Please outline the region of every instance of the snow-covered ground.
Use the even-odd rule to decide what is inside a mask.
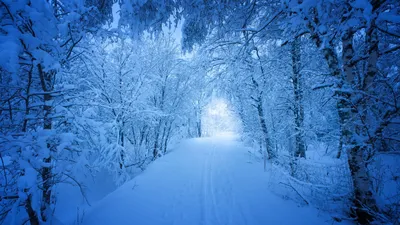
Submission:
[[[209,138],[193,139],[185,141],[174,151],[153,163],[141,174],[92,206],[81,219],[85,225],[133,224],[142,225],[156,225],[169,224],[178,225],[211,224],[215,225],[224,224],[250,225],[265,224],[276,225],[291,224],[295,225],[334,224],[330,216],[310,207],[303,207],[290,200],[286,200],[268,190],[269,182],[268,171],[264,173],[262,162],[249,162],[249,156],[246,148],[232,135],[222,135],[217,137]]]

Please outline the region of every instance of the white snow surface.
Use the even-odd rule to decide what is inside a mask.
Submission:
[[[330,216],[311,207],[300,206],[291,200],[286,200],[268,190],[268,171],[264,172],[262,162],[249,162],[247,149],[232,135],[222,135],[217,137],[192,139],[183,142],[172,152],[155,161],[141,174],[101,200],[85,213],[83,220],[84,225],[134,224],[139,225],[161,225],[165,224],[178,225],[193,225],[197,224],[212,225],[247,225],[267,224],[274,225],[292,225],[334,224]]]

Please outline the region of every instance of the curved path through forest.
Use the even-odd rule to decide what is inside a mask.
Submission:
[[[188,140],[179,145],[177,149],[153,163],[141,174],[109,195],[99,202],[85,215],[83,224],[108,225],[114,224],[129,225],[227,225],[295,225],[332,224],[332,219],[310,207],[299,207],[295,202],[281,198],[268,190],[268,172],[263,172],[262,163],[249,163],[248,150],[232,136],[219,136],[221,137],[194,139]]]

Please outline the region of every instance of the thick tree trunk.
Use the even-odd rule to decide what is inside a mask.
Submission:
[[[258,97],[254,98],[256,105],[257,110],[260,123],[261,130],[263,135],[263,140],[265,143],[266,151],[268,155],[268,159],[272,159],[277,157],[276,156],[273,150],[267,126],[265,119],[264,106],[262,98],[262,91],[260,90],[259,83],[255,80],[254,76],[251,76],[252,82],[257,95],[257,96]],[[255,46],[254,45],[254,49],[256,52],[260,70],[264,80],[265,78],[266,80],[266,76],[257,47]]]
[[[366,147],[363,143],[359,143],[355,138],[356,132],[362,130],[358,127],[356,127],[361,125],[357,109],[353,104],[362,105],[362,102],[352,103],[352,92],[344,91],[341,90],[346,84],[348,88],[356,87],[354,83],[354,69],[350,61],[354,55],[352,43],[353,34],[350,32],[344,34],[342,39],[343,45],[343,68],[344,74],[342,74],[335,51],[330,47],[325,47],[322,51],[332,75],[333,76],[339,79],[338,90],[336,94],[338,98],[337,106],[338,110],[341,129],[341,140],[342,142],[337,156],[340,157],[342,148],[348,153],[348,163],[353,183],[354,195],[353,206],[351,210],[353,214],[357,219],[360,224],[367,224],[374,219],[373,213],[377,210],[376,203],[371,190],[371,183],[364,158]],[[318,47],[320,43],[317,41],[316,43]],[[319,40],[319,38],[314,38],[314,40]]]
[[[47,143],[47,147],[49,152],[49,157],[43,159],[44,164],[41,169],[40,173],[42,180],[42,200],[40,210],[41,208],[41,216],[43,221],[48,221],[47,217],[50,212],[51,199],[52,193],[51,187],[53,186],[52,179],[53,176],[52,171],[52,159],[51,152],[55,151],[56,146],[51,143]],[[53,84],[55,76],[55,71],[45,72],[40,64],[38,64],[38,68],[42,89],[45,92],[44,97],[44,104],[43,108],[44,112],[44,122],[43,126],[44,130],[52,130],[52,119],[51,115],[53,110],[52,103],[53,98],[50,92],[53,91]]]
[[[303,96],[302,83],[302,77],[300,72],[301,68],[300,42],[300,38],[296,38],[293,42],[291,47],[292,61],[292,67],[293,73],[292,80],[294,96],[294,109],[295,131],[295,146],[294,157],[301,157],[306,158],[305,150],[306,151],[303,134],[304,129],[303,125],[304,117]]]
[[[322,49],[322,53],[328,65],[331,75],[339,80],[336,95],[338,97],[337,106],[341,130],[340,145],[337,157],[340,157],[342,153],[342,148],[347,151],[348,157],[348,163],[353,183],[354,193],[354,203],[351,211],[357,219],[360,224],[368,224],[373,218],[373,214],[377,209],[376,203],[371,190],[371,183],[364,158],[364,153],[366,146],[355,139],[356,132],[361,123],[357,114],[357,109],[352,101],[353,92],[343,91],[341,90],[345,84],[350,88],[355,87],[354,80],[354,70],[351,60],[354,56],[354,52],[352,44],[353,36],[351,29],[342,35],[343,51],[343,73],[340,66],[338,58],[333,47],[326,44]],[[312,39],[319,49],[322,45],[322,40],[315,28],[319,26],[320,24],[317,12],[315,10],[315,15],[313,19],[313,23],[308,24],[311,34]],[[375,9],[379,7],[381,1],[376,1],[373,5]],[[369,52],[370,56],[369,58],[372,59],[374,55]],[[367,31],[367,40],[370,35]],[[355,104],[361,104],[361,108],[363,103],[358,102]]]
[[[353,46],[352,41],[353,34],[350,32],[348,32],[343,35],[342,39],[343,51],[342,56],[344,76],[339,81],[337,85],[337,89],[336,94],[338,98],[337,102],[337,106],[339,118],[340,134],[339,146],[337,155],[337,159],[341,157],[343,149],[343,147],[350,144],[352,135],[352,131],[350,126],[352,125],[352,121],[349,120],[353,118],[352,113],[354,113],[351,104],[351,98],[350,93],[341,91],[346,79],[346,82],[350,89],[354,81],[354,71],[353,67],[348,64],[352,58],[354,54]]]
[[[362,224],[369,224],[374,218],[374,213],[378,210],[372,190],[372,183],[369,175],[365,158],[367,150],[370,146],[366,145],[366,143],[359,143],[354,136],[368,136],[363,126],[363,120],[365,120],[368,104],[365,97],[360,99],[355,102],[351,102],[352,99],[357,99],[352,97],[352,94],[346,94],[346,101],[344,102],[345,126],[344,135],[348,156],[348,162],[352,177],[354,190],[354,206],[352,212],[357,218],[358,222]],[[367,33],[367,40],[370,39],[370,49],[368,63],[368,70],[366,75],[364,78],[364,85],[355,84],[354,68],[350,67],[349,64],[354,55],[352,43],[352,34],[345,34],[343,40],[343,59],[345,64],[344,69],[347,85],[363,89],[366,92],[365,88],[372,84],[373,77],[375,76],[377,71],[376,67],[377,55],[377,37],[371,37],[374,29],[372,26]],[[356,107],[363,109],[360,112]]]
[[[268,159],[272,159],[276,157],[274,152],[273,152],[270,140],[269,135],[268,129],[266,124],[262,101],[261,96],[258,96],[257,101],[256,100],[258,114],[260,125],[263,136],[264,141],[265,143],[266,151],[268,155]]]
[[[30,112],[29,107],[30,109],[30,91],[32,82],[33,68],[33,64],[28,74],[28,79],[26,92],[25,105],[25,117],[22,128],[22,132],[27,132],[28,128],[28,119],[27,119]],[[30,224],[33,225],[39,225],[39,218],[32,206],[32,198],[29,194],[25,202],[25,208],[29,217]]]
[[[353,206],[351,212],[357,219],[360,224],[369,224],[374,218],[374,212],[377,212],[377,208],[376,204],[371,187],[371,183],[367,168],[365,165],[364,154],[366,150],[365,146],[357,146],[353,147],[349,147],[348,152],[348,162],[352,178],[354,190],[354,195]]]
[[[31,196],[30,194],[27,198],[27,200],[25,202],[25,208],[27,212],[29,217],[29,221],[31,225],[39,225],[39,219],[36,212],[33,210]]]

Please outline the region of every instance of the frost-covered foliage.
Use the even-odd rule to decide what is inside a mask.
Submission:
[[[143,170],[148,163],[166,153],[171,142],[186,136],[187,125],[186,121],[193,108],[191,90],[186,88],[192,84],[188,63],[180,59],[174,41],[168,37],[155,41],[133,42],[131,39],[111,36],[106,29],[112,18],[112,1],[105,1],[103,5],[96,1],[58,1],[32,0],[30,1],[1,1],[0,6],[0,86],[1,97],[0,122],[1,201],[0,223],[11,224],[38,224],[54,222],[53,213],[57,199],[56,192],[59,183],[71,183],[83,189],[82,185],[75,175],[85,173],[90,174],[103,169],[113,174],[116,183],[121,184],[134,175],[136,170]]]
[[[237,108],[237,112],[243,121],[245,136],[258,146],[266,158],[275,159],[282,164],[294,165],[298,157],[307,158],[307,148],[312,141],[318,141],[329,145],[328,153],[336,149],[336,153],[330,154],[333,160],[344,158],[350,171],[341,175],[351,177],[351,192],[347,194],[353,201],[348,214],[364,225],[374,220],[381,221],[398,221],[398,211],[394,212],[395,204],[389,207],[378,204],[385,195],[376,191],[374,180],[384,179],[375,171],[377,155],[387,152],[394,158],[398,157],[398,124],[399,114],[398,63],[393,61],[399,50],[399,1],[296,1],[245,1],[238,6],[233,2],[223,2],[233,11],[240,6],[243,12],[214,14],[212,10],[207,10],[208,2],[201,8],[220,19],[219,23],[207,23],[207,19],[202,20],[211,27],[209,31],[212,37],[208,42],[207,55],[213,59],[211,64],[216,72],[225,75],[220,79],[224,89]],[[281,161],[280,157],[285,151],[289,151],[292,158]],[[221,34],[217,30],[226,32]]]
[[[110,1],[76,0],[2,0],[0,4],[0,177],[0,223],[33,224],[51,223],[56,200],[55,191],[59,183],[68,182],[82,187],[74,174],[105,170],[112,174],[116,183],[122,184],[149,163],[166,153],[170,144],[184,137],[202,136],[202,112],[212,93],[217,92],[230,100],[233,109],[242,124],[242,137],[256,148],[263,157],[284,171],[286,186],[308,203],[319,204],[325,192],[326,199],[351,205],[345,211],[359,223],[366,224],[376,221],[398,223],[400,213],[398,203],[398,171],[395,165],[399,158],[400,81],[399,70],[400,30],[399,1],[349,0],[266,0],[201,1],[185,0],[132,0]],[[182,46],[184,50],[199,49],[192,61],[181,59],[174,40],[162,32],[167,28],[178,24],[182,21]],[[108,29],[112,22],[118,22],[118,28]],[[319,154],[323,152],[323,163],[317,164]]]
[[[82,151],[77,147],[80,141],[72,131],[72,115],[68,110],[70,100],[67,93],[70,88],[59,81],[59,73],[68,67],[70,62],[75,56],[74,50],[85,34],[94,28],[89,18],[98,16],[97,12],[93,6],[80,2],[32,0],[33,1],[2,1],[0,5],[1,26],[0,30],[1,60],[0,58],[1,104],[0,118],[1,124],[0,143],[2,164],[1,195],[1,204],[0,221],[13,224],[26,223],[37,224],[50,220],[54,205],[53,191],[55,184],[69,180],[74,167],[71,162]]]
[[[85,131],[82,138],[88,140],[94,155],[98,155],[95,163],[101,167],[106,167],[115,174],[115,178],[121,183],[129,179],[129,174],[126,170],[138,167],[143,169],[149,162],[166,153],[171,139],[178,135],[186,129],[186,114],[191,112],[191,90],[185,87],[194,83],[189,73],[188,63],[178,57],[176,46],[170,36],[156,42],[148,40],[144,41],[121,40],[115,41],[98,42],[92,47],[91,52],[82,54],[76,62],[83,66],[75,68],[73,76],[75,80],[70,81],[84,90],[79,101],[83,101],[85,105],[79,105],[80,124]],[[100,133],[93,135],[92,131]]]
[[[121,185],[147,166],[152,161],[166,153],[170,144],[186,137],[193,124],[187,122],[196,109],[192,102],[197,101],[193,91],[188,86],[196,86],[197,77],[192,75],[188,62],[180,58],[174,40],[168,37],[155,41],[148,39],[141,41],[134,41],[130,39],[104,39],[92,38],[83,40],[81,45],[76,46],[76,55],[65,68],[58,70],[54,86],[56,91],[51,92],[51,113],[59,116],[52,118],[51,127],[41,128],[38,117],[44,114],[48,103],[41,103],[39,96],[36,103],[39,109],[30,111],[34,115],[23,117],[20,123],[29,122],[26,129],[22,129],[17,133],[6,126],[6,122],[18,122],[12,117],[17,117],[20,112],[13,107],[7,111],[3,111],[2,142],[5,150],[1,155],[4,160],[5,182],[1,184],[5,188],[3,220],[9,221],[35,217],[31,215],[24,216],[27,212],[17,205],[32,204],[32,213],[38,215],[41,211],[40,205],[45,195],[41,190],[44,177],[40,177],[43,173],[43,163],[48,163],[51,170],[47,176],[51,183],[47,189],[55,191],[59,182],[67,182],[82,185],[75,175],[85,173],[89,176],[105,170],[112,174],[116,184]],[[55,195],[49,195],[53,206],[57,199]],[[13,100],[21,102],[20,96],[15,96]],[[33,74],[31,79],[34,87],[35,78]],[[43,95],[49,92],[41,92],[36,95]],[[24,192],[29,198],[22,198]],[[25,190],[18,195],[20,189]]]
[[[328,73],[328,68],[323,63],[321,56],[311,43],[305,39],[301,41],[301,60],[303,77],[301,78],[302,90],[303,123],[300,131],[306,144],[305,159],[295,157],[296,148],[295,95],[293,89],[292,62],[289,46],[280,46],[280,40],[265,42],[252,42],[251,47],[246,47],[246,40],[238,40],[224,40],[220,43],[232,43],[228,46],[218,43],[212,45],[204,49],[211,60],[221,90],[230,101],[236,114],[240,118],[242,125],[242,139],[258,151],[253,154],[263,156],[264,152],[274,165],[272,173],[282,184],[277,188],[277,192],[282,194],[282,189],[287,189],[295,199],[306,199],[306,203],[331,212],[340,214],[343,206],[348,205],[352,186],[350,182],[350,175],[345,157],[336,160],[340,136],[336,104],[333,98],[334,91],[325,87],[325,82],[333,82]],[[302,194],[299,198],[294,189]]]

